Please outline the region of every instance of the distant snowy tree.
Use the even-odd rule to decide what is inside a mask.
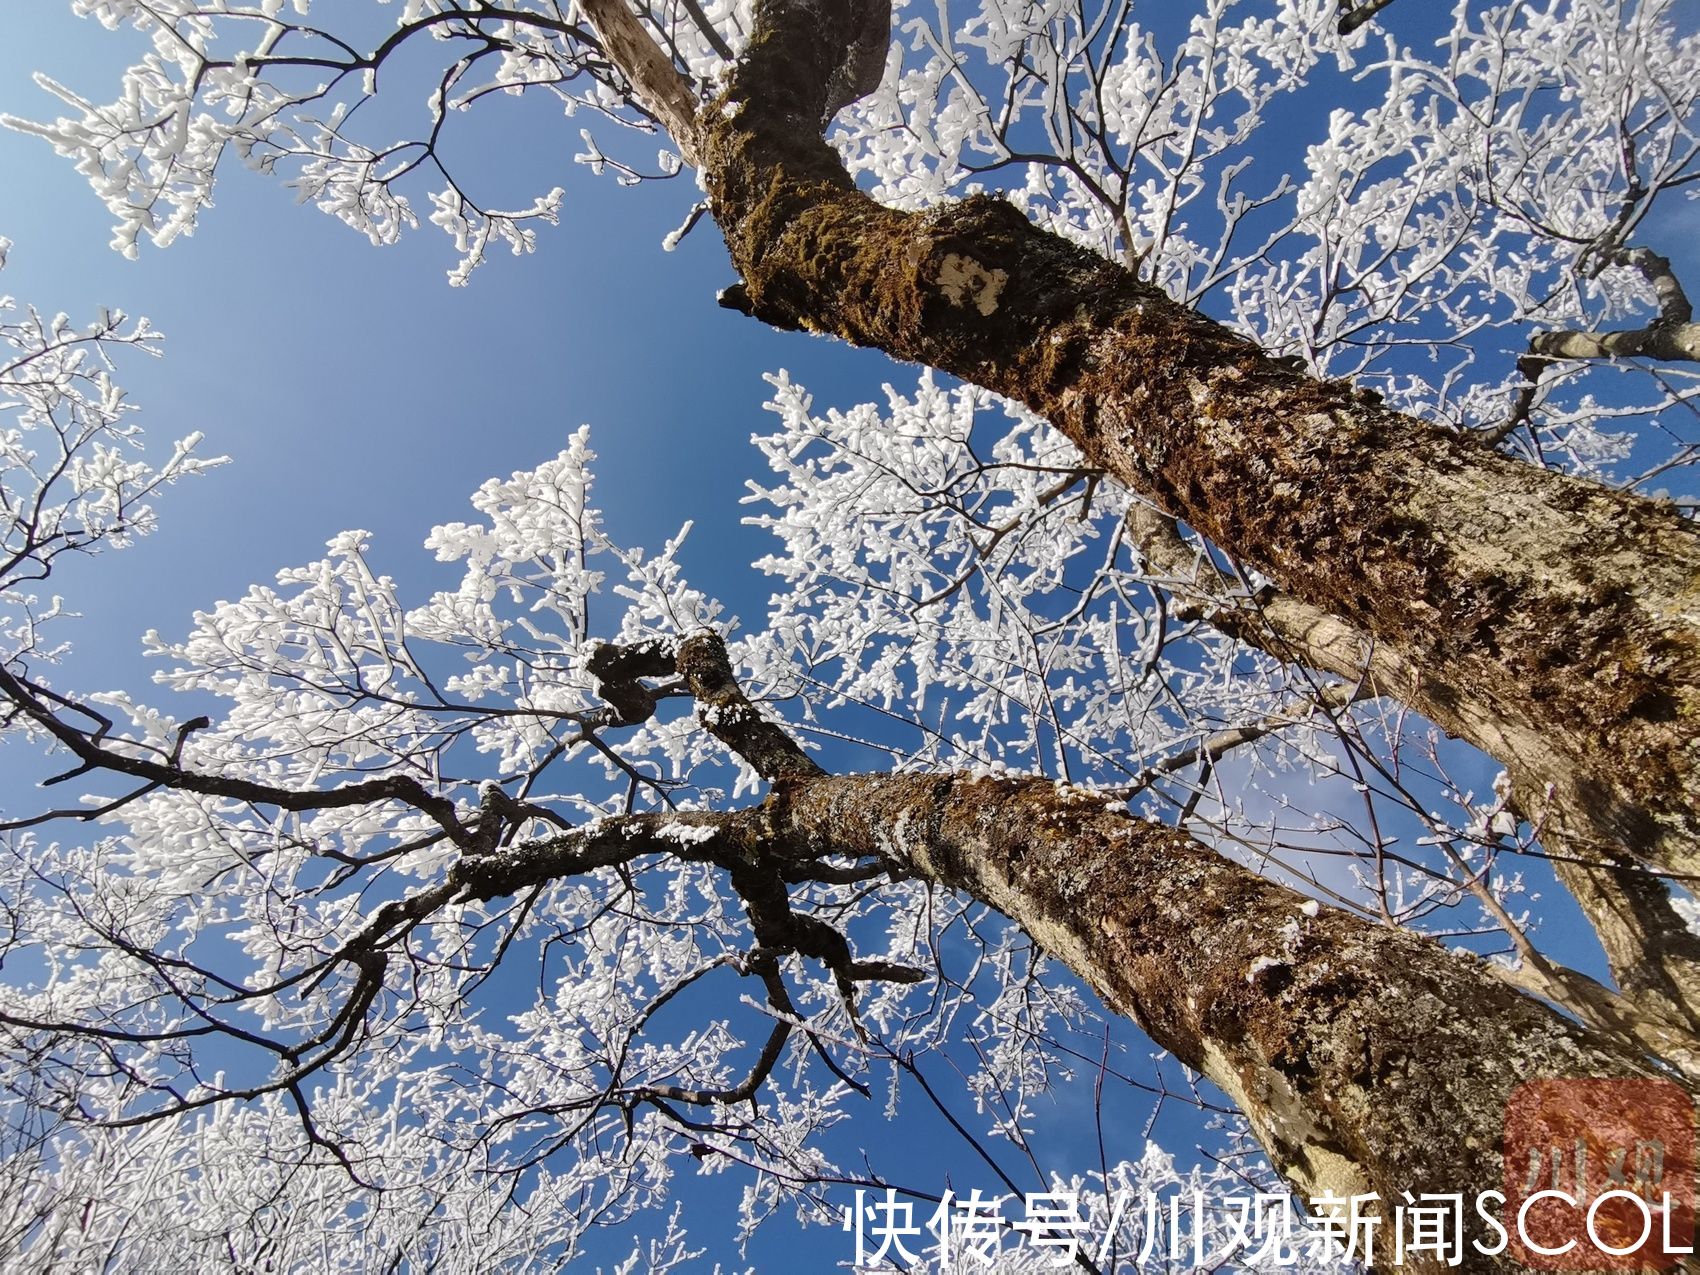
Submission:
[[[487,93],[548,94],[585,119],[583,162],[631,183],[694,169],[741,277],[722,301],[777,326],[832,333],[928,368],[885,402],[817,414],[806,389],[777,374],[751,517],[777,537],[767,622],[740,626],[682,577],[682,534],[653,555],[611,541],[593,501],[590,438],[475,495],[476,521],[437,527],[426,546],[465,572],[456,590],[407,599],[362,532],[150,646],[187,710],[54,686],[59,604],[31,593],[57,556],[144,533],[158,485],[203,467],[186,445],[155,469],[139,460],[100,355],[147,328],[13,322],[5,480],[6,727],[58,758],[78,800],[6,820],[1,1031],[10,1101],[0,1235],[47,1264],[353,1266],[557,1263],[642,1209],[658,1217],[624,1269],[667,1269],[693,1258],[671,1200],[680,1168],[745,1174],[744,1231],[783,1207],[836,1224],[846,1189],[883,1190],[895,1179],[843,1158],[836,1126],[881,1099],[936,1105],[927,1050],[965,1076],[974,1129],[1029,1155],[1039,1096],[1076,1076],[1117,1077],[1097,1007],[1059,965],[1230,1099],[1276,1173],[1302,1195],[1460,1191],[1498,1184],[1504,1101],[1527,1077],[1700,1075],[1700,948],[1667,884],[1700,864],[1700,547],[1692,519],[1697,326],[1652,209],[1700,177],[1700,43],[1659,0],[1455,7],[1210,0],[1147,19],[1126,2],[940,6],[418,2],[310,20],[307,5],[89,0],[78,9],[153,42],[110,106],[50,84],[72,113],[29,128],[75,160],[113,210],[125,252],[193,227],[231,150],[381,244],[415,224],[419,188],[471,271],[495,242],[529,252],[562,196],[499,213],[462,186],[443,137]],[[1612,987],[1543,954],[1518,863],[1548,857],[1600,937]],[[381,71],[439,43],[423,138],[395,143],[360,132]],[[1066,1171],[1096,1225],[1119,1192],[1175,1187],[1185,1173],[1156,1152]],[[1453,778],[1466,759],[1455,734],[1504,767],[1490,786]],[[630,138],[661,128],[673,144],[646,167]],[[1198,1179],[1226,1191],[1237,1159]]]

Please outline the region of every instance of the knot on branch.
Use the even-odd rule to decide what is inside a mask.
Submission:
[[[599,695],[617,716],[609,725],[636,725],[653,717],[660,694],[641,679],[669,676],[674,670],[674,643],[667,639],[656,638],[629,645],[598,643],[590,648],[583,667],[597,682]]]
[[[700,719],[708,730],[772,784],[821,776],[824,772],[781,727],[765,719],[756,706],[749,701],[736,681],[722,638],[705,630],[686,639],[678,648],[675,669],[689,691],[698,701]]]

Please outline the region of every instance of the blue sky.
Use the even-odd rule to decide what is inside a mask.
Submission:
[[[507,123],[504,148],[534,185],[566,187],[563,218],[530,257],[493,256],[464,289],[446,285],[452,247],[430,226],[383,250],[294,199],[281,183],[231,165],[199,230],[162,252],[145,243],[136,262],[109,250],[110,218],[83,178],[41,140],[0,130],[0,233],[14,241],[0,291],[83,323],[104,305],[147,316],[166,335],[164,359],[124,358],[118,371],[154,450],[196,429],[232,463],[161,498],[159,531],[119,554],[64,564],[53,584],[85,618],[65,633],[76,645],[60,684],[82,691],[123,684],[159,703],[139,636],[152,627],[169,637],[185,633],[191,613],[322,554],[326,539],[351,526],[373,532],[373,563],[411,586],[414,599],[454,576],[419,545],[433,524],[470,516],[467,498],[485,478],[532,466],[554,454],[582,421],[592,425],[600,504],[618,543],[656,548],[688,518],[696,522],[684,555],[689,576],[753,625],[762,623],[770,584],[747,564],[775,547],[768,534],[740,525],[742,482],[760,464],[749,434],[770,429],[763,372],[785,367],[826,406],[880,398],[881,381],[912,385],[914,373],[875,353],[769,328],[717,306],[714,294],[734,278],[717,230],[706,220],[670,255],[659,246],[696,196],[689,178],[630,191],[571,162],[577,126],[547,112]],[[0,112],[51,117],[59,104],[30,82],[37,69],[97,100],[109,100],[135,39],[71,17],[67,7],[32,0],[27,13],[10,10],[0,48]],[[850,1256],[849,1236],[770,1224],[742,1259],[730,1242],[742,1175],[696,1179],[688,1189],[694,1240],[718,1259],[766,1270],[823,1268]],[[851,1138],[929,1192],[999,1187],[912,1093],[897,1127],[880,1120],[878,1095]],[[1054,1167],[1095,1164],[1090,1090],[1063,1100],[1039,1145],[1074,1145]],[[1122,1109],[1111,1095],[1111,1159],[1142,1153],[1147,1104]],[[1185,1104],[1167,1104],[1164,1122],[1182,1153],[1198,1130]],[[33,808],[20,765],[0,791]],[[622,1232],[597,1257],[617,1261],[631,1245]],[[960,1091],[946,1085],[959,1116],[974,1119]],[[1031,1168],[1012,1158],[1018,1181],[1038,1188]],[[941,1058],[929,1079],[951,1078]],[[536,154],[560,155],[551,171]]]
[[[785,366],[825,407],[878,398],[882,380],[904,386],[914,375],[877,354],[766,327],[715,305],[715,292],[734,278],[716,230],[705,221],[670,255],[659,248],[696,194],[688,178],[631,192],[572,163],[578,126],[536,110],[501,122],[489,163],[493,182],[522,173],[528,194],[557,182],[568,191],[560,227],[543,229],[535,256],[496,256],[461,290],[444,282],[453,257],[446,239],[429,227],[382,251],[326,216],[298,207],[283,184],[231,166],[212,212],[192,237],[130,263],[108,249],[109,216],[76,171],[38,139],[0,131],[0,234],[15,241],[0,291],[81,322],[103,305],[148,315],[167,336],[165,360],[127,359],[120,371],[157,446],[196,429],[233,464],[163,499],[161,531],[118,558],[71,565],[60,587],[87,617],[73,636],[80,650],[67,685],[143,684],[140,633],[182,634],[191,612],[321,554],[326,539],[350,526],[374,532],[375,562],[405,580],[429,580],[430,555],[418,546],[432,524],[468,516],[467,496],[486,478],[529,467],[554,454],[581,421],[592,425],[601,504],[616,541],[656,548],[688,518],[697,524],[684,555],[690,577],[753,625],[761,622],[770,585],[747,564],[773,546],[765,534],[740,526],[742,481],[758,464],[748,435],[768,428],[761,373]],[[58,105],[29,82],[38,69],[99,100],[112,94],[135,37],[110,35],[51,0],[13,0],[0,44],[0,112],[48,116]],[[840,1257],[834,1234],[817,1234],[811,1267]],[[910,1144],[910,1164],[935,1172],[927,1154]],[[1140,1154],[1131,1139],[1111,1156]]]
[[[745,568],[771,545],[764,534],[740,526],[736,497],[756,458],[747,438],[765,425],[763,372],[784,366],[827,401],[860,401],[900,371],[881,355],[772,330],[717,306],[714,293],[734,278],[716,229],[706,220],[670,255],[659,246],[696,195],[688,177],[632,191],[571,162],[578,129],[552,112],[503,123],[504,148],[532,184],[560,183],[569,192],[560,226],[544,228],[537,254],[493,256],[465,289],[446,286],[452,248],[431,226],[382,251],[316,210],[298,207],[283,185],[232,164],[200,229],[163,252],[147,245],[134,263],[109,250],[109,217],[84,180],[42,140],[0,130],[0,232],[15,242],[0,291],[80,321],[105,305],[148,316],[167,337],[165,360],[128,359],[120,375],[158,444],[197,429],[234,462],[208,479],[178,486],[163,503],[161,530],[73,593],[89,618],[77,646],[103,662],[126,659],[147,627],[179,632],[191,611],[321,553],[325,539],[349,526],[374,532],[378,559],[394,570],[430,558],[418,545],[433,523],[467,516],[467,498],[480,482],[551,457],[580,422],[592,425],[601,506],[621,543],[656,547],[688,517],[698,521],[685,557],[693,575],[754,624],[765,610],[766,583]],[[8,11],[0,55],[0,112],[51,117],[58,103],[29,82],[35,69],[102,101],[110,98],[134,35],[112,35],[44,0],[32,0],[26,16]]]
[[[880,380],[905,375],[880,355],[772,330],[716,305],[715,293],[734,278],[716,229],[706,220],[670,255],[659,246],[696,195],[689,178],[630,191],[571,162],[577,127],[547,113],[521,122],[506,144],[520,171],[539,168],[533,150],[560,158],[538,181],[567,188],[564,216],[531,257],[494,256],[465,289],[446,285],[452,245],[430,226],[381,252],[327,216],[298,206],[282,184],[232,165],[201,228],[164,252],[147,245],[134,263],[109,250],[109,217],[84,180],[42,141],[0,129],[0,234],[15,241],[0,291],[84,323],[103,305],[147,315],[166,336],[164,359],[125,358],[119,370],[154,449],[197,429],[232,464],[165,494],[159,531],[121,554],[67,564],[53,584],[85,618],[69,634],[77,649],[61,683],[83,690],[126,684],[156,700],[139,637],[150,628],[181,636],[193,611],[322,555],[326,539],[351,526],[374,532],[373,561],[423,596],[436,568],[420,542],[435,523],[471,516],[467,498],[485,480],[553,457],[580,422],[592,424],[600,503],[617,542],[657,549],[688,518],[697,523],[684,555],[691,577],[752,624],[761,623],[770,586],[747,565],[772,547],[767,534],[740,526],[742,479],[758,461],[748,436],[768,427],[762,373],[782,366],[835,402],[877,396]],[[90,96],[108,101],[135,40],[71,17],[68,6],[34,0],[8,8],[0,51],[0,112],[50,117],[58,104],[29,81],[37,69]],[[726,1261],[741,1179],[725,1174],[694,1187],[695,1205],[728,1222],[701,1232]],[[794,1264],[796,1238],[777,1227],[750,1254],[766,1270]],[[840,1237],[817,1232],[808,1265],[831,1263]],[[600,1256],[617,1261],[630,1247],[623,1234]]]

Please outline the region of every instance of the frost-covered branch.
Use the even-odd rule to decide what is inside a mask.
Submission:
[[[114,246],[133,256],[141,235],[163,245],[196,226],[228,154],[263,172],[285,172],[299,195],[379,244],[392,243],[421,220],[416,205],[421,184],[430,206],[427,219],[452,236],[461,259],[450,280],[462,284],[494,245],[525,253],[535,246],[537,224],[556,221],[563,193],[558,184],[525,207],[494,209],[460,177],[449,123],[493,93],[551,96],[568,116],[584,108],[624,129],[653,133],[657,123],[684,139],[695,92],[667,65],[688,109],[683,114],[646,95],[648,80],[633,87],[626,69],[634,41],[605,50],[594,26],[599,16],[545,0],[498,4],[415,4],[372,33],[359,22],[341,31],[272,6],[152,5],[106,0],[90,14],[110,28],[133,24],[151,42],[151,52],[128,72],[120,100],[104,105],[48,79],[39,82],[73,112],[49,123],[7,117],[7,126],[42,136],[87,173],[116,220]],[[649,50],[660,32],[685,60],[686,74],[705,84],[730,49],[734,6],[718,3],[643,21],[618,10]],[[365,136],[359,107],[381,88],[387,94],[414,91],[429,104],[426,130],[406,140]],[[615,160],[625,180],[669,176],[678,170],[678,158],[665,151],[651,173]],[[600,169],[609,159],[587,134],[584,161]],[[438,68],[420,73],[418,53],[441,57]]]
[[[516,91],[588,111],[583,162],[634,180],[650,171],[617,142],[664,126],[701,175],[742,277],[725,301],[780,326],[832,332],[977,381],[817,415],[799,386],[775,376],[769,486],[751,485],[779,590],[766,626],[743,634],[683,578],[683,532],[652,556],[613,541],[591,499],[589,437],[477,493],[475,520],[438,526],[427,543],[462,579],[414,606],[360,531],[149,647],[197,711],[183,723],[126,693],[72,696],[45,678],[44,608],[21,602],[8,720],[53,754],[42,770],[85,791],[7,824],[0,945],[23,984],[0,993],[20,1171],[48,1199],[38,1233],[90,1266],[75,1202],[111,1190],[134,1219],[170,1190],[126,1179],[116,1136],[182,1135],[174,1170],[215,1192],[225,1260],[251,1264],[269,1217],[323,1215],[327,1178],[360,1201],[339,1223],[412,1257],[420,1228],[463,1242],[489,1214],[519,1234],[509,1260],[577,1258],[585,1227],[663,1203],[673,1162],[751,1173],[741,1224],[849,1181],[833,1126],[924,1049],[960,1068],[982,1127],[1034,1159],[1033,1103],[1098,1040],[1087,996],[1044,966],[1055,958],[1240,1106],[1290,1182],[1399,1193],[1496,1178],[1494,1126],[1509,1078],[1576,1068],[1637,1077],[1693,1065],[1692,950],[1663,879],[1619,859],[1685,872],[1693,853],[1693,527],[1674,510],[1542,471],[1687,481],[1681,371],[1588,357],[1527,385],[1515,360],[1530,327],[1601,338],[1675,324],[1674,274],[1624,245],[1695,173],[1696,46],[1661,0],[1400,10],[1399,24],[1367,23],[1383,2],[1205,0],[1179,17],[1112,3],[978,1],[952,14],[862,5],[410,5],[372,31],[331,31],[281,7],[103,2],[92,11],[154,40],[111,108],[62,90],[71,116],[33,129],[78,160],[116,214],[123,246],[192,226],[230,147],[382,243],[414,224],[408,191],[424,187],[470,268],[496,240],[525,250],[555,195],[518,214],[488,212],[449,163],[461,108]],[[1522,863],[1552,860],[1598,928],[1620,986],[1587,982],[1543,955]],[[366,134],[378,87],[428,103],[416,141]],[[1521,965],[1510,978],[1577,1013],[1582,1028],[1407,926]],[[56,539],[19,503],[23,573],[85,534]],[[244,1155],[284,1174],[257,1208],[227,1166]],[[1444,740],[1450,731],[1505,759],[1499,779]],[[61,485],[77,471],[51,461],[28,481]],[[651,1260],[684,1261],[671,1229]]]

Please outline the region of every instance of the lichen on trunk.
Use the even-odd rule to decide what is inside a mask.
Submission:
[[[793,0],[769,0],[721,99],[699,115],[699,146],[713,209],[743,280],[731,302],[773,325],[828,333],[946,371],[1024,403],[1053,422],[1095,464],[1275,579],[1293,597],[1361,629],[1410,673],[1398,694],[1442,728],[1481,747],[1509,768],[1518,811],[1576,852],[1684,872],[1700,867],[1700,532],[1668,505],[1523,465],[1439,426],[1393,412],[1346,383],[1319,381],[1269,358],[1258,347],[1093,254],[1034,227],[1008,202],[984,196],[916,215],[882,207],[860,193],[818,131],[823,91],[851,33],[850,6],[797,7]]]
[[[897,872],[969,892],[1021,925],[1040,947],[1092,985],[1110,1008],[1136,1021],[1157,1044],[1209,1078],[1240,1106],[1281,1175],[1305,1196],[1469,1192],[1501,1189],[1504,1106],[1518,1084],[1543,1077],[1647,1077],[1662,1074],[1637,1051],[1580,1027],[1504,983],[1472,956],[1447,952],[1430,939],[1320,906],[1174,831],[1106,807],[1103,796],[1040,780],[926,776],[842,776],[788,785],[770,800],[777,839],[799,852],[877,856]]]

